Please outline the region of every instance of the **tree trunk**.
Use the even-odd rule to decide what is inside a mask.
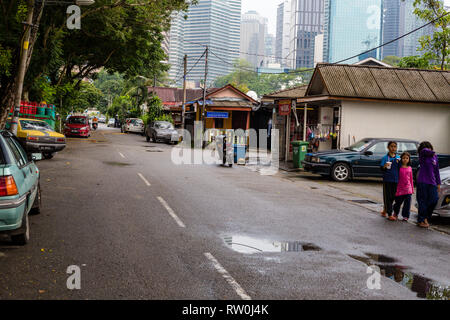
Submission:
[[[14,70],[11,76],[8,84],[5,89],[0,91],[1,95],[0,102],[0,129],[4,129],[9,112],[14,103],[17,84],[17,77],[16,73],[18,69],[17,65],[12,69]],[[33,17],[33,25],[38,27],[31,29],[28,54],[26,65],[26,71],[30,63],[35,42],[37,38],[38,34],[38,28],[42,14],[45,3],[45,1],[40,2],[35,2],[35,9]],[[16,59],[16,63],[19,63],[19,59]],[[20,47],[23,45],[20,43]],[[20,51],[17,52],[20,54]]]

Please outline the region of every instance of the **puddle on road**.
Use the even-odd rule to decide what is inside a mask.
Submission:
[[[102,163],[108,164],[106,165],[117,166],[128,166],[132,164],[128,163],[119,162],[109,161],[105,161]]]
[[[233,250],[241,253],[250,254],[262,252],[270,252],[274,253],[281,252],[290,252],[313,251],[320,251],[321,248],[311,243],[307,243],[298,241],[286,241],[282,242],[259,239],[243,236],[228,236],[223,238],[226,244]]]
[[[368,265],[375,265],[379,267],[382,275],[406,287],[410,290],[416,293],[419,298],[434,300],[450,300],[450,286],[442,285],[430,279],[415,273],[409,271],[408,267],[397,264],[398,260],[394,258],[383,255],[381,255],[370,253],[366,253],[366,256],[348,255],[354,259],[360,261]]]

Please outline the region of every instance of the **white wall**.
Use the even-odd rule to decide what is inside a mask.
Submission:
[[[342,112],[341,147],[345,147],[349,145],[349,136],[350,138],[350,144],[363,138],[372,137],[391,138],[400,138],[411,139],[419,141],[427,140],[431,142],[437,152],[446,153],[450,154],[450,106],[441,105],[435,104],[389,103],[354,101],[342,101]]]

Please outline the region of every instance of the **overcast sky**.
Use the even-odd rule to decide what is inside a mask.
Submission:
[[[268,29],[271,34],[275,35],[276,29],[276,16],[277,8],[278,4],[282,3],[282,0],[242,0],[242,14],[250,10],[254,10],[258,12],[261,16],[269,18],[269,25]],[[446,5],[450,5],[450,0],[445,0]]]

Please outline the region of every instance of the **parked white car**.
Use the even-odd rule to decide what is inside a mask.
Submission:
[[[125,133],[130,132],[139,133],[142,135],[144,135],[144,123],[141,119],[137,118],[127,118],[122,126],[122,127],[121,131]]]
[[[441,184],[438,203],[437,204],[435,209],[434,212],[435,213],[442,217],[450,217],[450,167],[445,167],[447,168],[440,169]]]
[[[111,118],[108,120],[107,127],[114,127],[115,125],[115,119],[113,118]]]

